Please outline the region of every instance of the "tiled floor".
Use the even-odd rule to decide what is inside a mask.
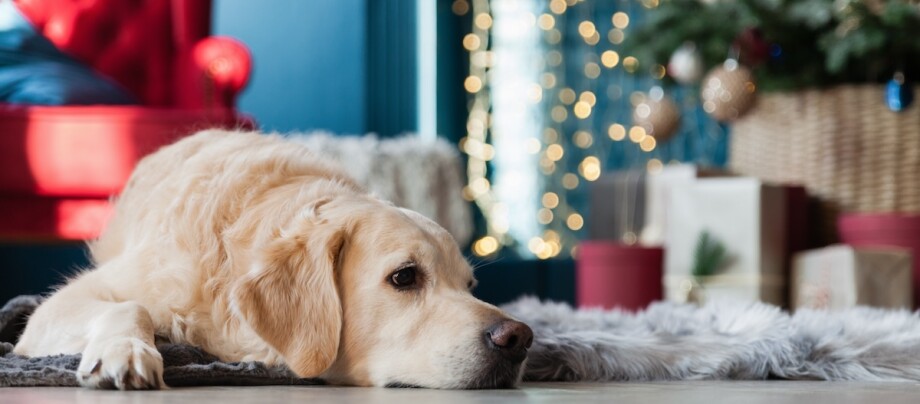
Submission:
[[[581,383],[526,383],[516,390],[448,391],[416,389],[394,389],[317,386],[313,387],[209,387],[172,389],[164,391],[138,392],[96,391],[72,388],[14,388],[0,389],[0,404],[36,404],[73,403],[100,404],[129,402],[135,404],[175,403],[211,404],[248,403],[257,404],[280,403],[452,403],[456,402],[491,403],[531,402],[560,404],[581,402],[710,404],[717,403],[765,404],[802,403],[812,404],[829,403],[864,403],[879,404],[920,402],[920,383],[867,383],[764,381],[760,382],[697,382],[593,384]]]

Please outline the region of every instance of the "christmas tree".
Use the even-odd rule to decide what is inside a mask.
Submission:
[[[648,12],[644,23],[633,31],[624,44],[626,51],[639,59],[667,65],[673,53],[685,43],[695,44],[706,67],[721,64],[734,49],[742,63],[755,68],[756,81],[761,90],[787,90],[847,83],[880,82],[888,80],[900,72],[908,79],[919,76],[920,62],[920,3],[916,0],[736,0],[732,1],[662,0],[658,6]]]

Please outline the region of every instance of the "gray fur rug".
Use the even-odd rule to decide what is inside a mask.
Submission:
[[[565,304],[543,303],[533,298],[524,298],[501,307],[534,329],[535,339],[526,366],[524,380],[545,381],[621,381],[778,378],[787,379],[889,381],[920,381],[920,316],[911,312],[860,308],[842,312],[800,311],[791,316],[775,307],[764,304],[712,304],[702,307],[659,302],[638,315],[616,311],[575,310]],[[165,360],[165,382],[171,386],[214,385],[270,385],[319,384],[318,380],[296,378],[284,368],[270,368],[258,363],[224,363],[196,348],[182,345],[163,344],[158,346]],[[74,372],[79,362],[79,355],[27,358],[11,353],[13,340],[27,317],[41,301],[38,296],[22,296],[8,302],[0,311],[0,351],[0,386],[76,386]]]

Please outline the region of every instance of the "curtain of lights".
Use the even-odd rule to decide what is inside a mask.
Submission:
[[[463,196],[477,204],[486,219],[487,228],[472,245],[474,254],[485,257],[495,255],[505,248],[542,259],[573,255],[591,215],[586,209],[590,184],[605,173],[626,169],[658,170],[672,162],[692,162],[703,166],[722,167],[727,159],[727,129],[710,119],[700,108],[699,87],[660,87],[667,67],[647,64],[621,52],[620,46],[632,27],[642,22],[644,9],[657,7],[659,0],[454,0],[452,8],[456,14],[472,13],[472,29],[463,39],[463,46],[469,53],[469,74],[463,85],[469,94],[467,134],[459,143],[468,160],[468,183]],[[661,92],[675,99],[682,111],[679,132],[667,142],[658,142],[632,123],[633,108],[649,93]]]

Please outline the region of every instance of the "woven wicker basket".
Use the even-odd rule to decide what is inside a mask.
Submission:
[[[900,113],[890,111],[884,103],[884,87],[879,85],[846,85],[828,89],[781,93],[762,94],[753,110],[732,126],[730,168],[735,172],[777,182],[801,184],[822,201],[825,226],[837,212],[893,212],[920,213],[920,108],[915,104]]]

